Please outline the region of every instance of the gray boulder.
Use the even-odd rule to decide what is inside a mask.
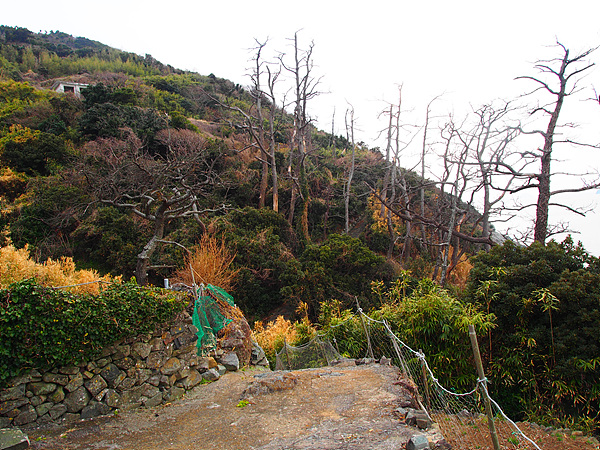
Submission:
[[[428,440],[426,436],[422,435],[413,435],[406,445],[406,450],[422,450],[430,448]]]
[[[0,449],[7,450],[21,450],[29,448],[30,444],[28,437],[20,430],[15,428],[10,429],[0,429]]]
[[[77,389],[66,396],[64,403],[69,413],[76,413],[82,410],[90,402],[91,396],[85,387],[82,386]]]
[[[97,402],[89,404],[82,409],[80,419],[87,419],[100,416],[109,414],[112,410],[111,407],[103,403]]]
[[[235,352],[228,352],[221,357],[219,362],[229,371],[235,371],[239,370],[240,362],[238,356]]]
[[[220,377],[219,372],[215,369],[209,369],[209,370],[203,373],[202,374],[203,379],[207,381],[215,381],[219,379]]]

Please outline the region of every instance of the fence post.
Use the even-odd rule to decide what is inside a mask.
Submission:
[[[355,297],[356,302],[359,315],[360,315],[363,327],[366,337],[368,345],[368,351],[371,358],[371,359],[375,359],[374,356],[371,344],[370,336],[368,332],[364,318],[362,312],[362,310],[359,304],[358,299],[359,298]]]
[[[500,447],[496,430],[490,401],[488,395],[487,389],[485,385],[487,381],[485,377],[475,329],[473,325],[469,325],[469,335],[473,351],[479,379],[480,388],[482,392],[486,414],[488,418],[488,425],[494,449],[495,450],[500,450]]]
[[[430,393],[427,375],[427,371],[425,365],[425,361],[421,359],[422,375],[425,390],[427,406],[428,406],[428,411],[431,411]],[[422,349],[419,349],[419,353],[424,356]]]
[[[396,341],[395,336],[386,320],[383,321],[391,341],[392,341],[393,346],[399,360],[399,363],[401,367],[404,376],[409,376],[409,374],[408,370],[405,365],[404,359],[402,355],[399,347]]]
[[[287,370],[292,370],[291,366],[290,365],[289,351],[288,350],[287,341],[285,337],[284,338],[284,349],[286,354],[287,364]]]

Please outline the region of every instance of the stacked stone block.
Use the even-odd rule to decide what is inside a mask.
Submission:
[[[0,428],[15,426],[41,425],[49,422],[72,421],[110,414],[117,409],[129,409],[139,407],[152,407],[181,398],[186,391],[192,389],[203,381],[215,381],[227,370],[238,370],[237,355],[233,352],[220,350],[207,357],[198,356],[196,344],[198,331],[188,313],[182,313],[173,326],[163,327],[153,334],[126,339],[104,349],[98,359],[75,366],[59,367],[44,373],[34,370],[12,380],[7,388],[0,390]],[[221,360],[227,365],[220,364]]]

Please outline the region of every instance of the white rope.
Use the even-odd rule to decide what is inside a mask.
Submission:
[[[486,396],[496,408],[499,413],[514,430],[513,434],[517,436],[521,436],[538,450],[540,450],[539,446],[522,432],[515,422],[510,419],[504,412],[495,400],[492,399],[488,392],[487,387],[489,380],[485,377],[477,379],[476,385],[471,391],[463,393],[458,393],[450,391],[440,384],[438,380],[434,375],[423,352],[414,350],[399,338],[391,329],[385,320],[381,321],[372,318],[365,314],[359,309],[359,313],[366,317],[369,321],[383,325],[387,331],[387,335],[419,360],[433,382],[434,386],[437,386],[441,392],[437,395],[446,394],[451,397],[442,401],[445,402],[450,402],[452,398],[458,399],[462,399],[463,402],[473,402],[473,405],[477,405],[478,401],[474,398],[479,386],[483,386],[482,390]],[[436,403],[442,400],[443,396],[432,399]],[[460,422],[453,420],[458,426],[462,425],[462,419]],[[412,378],[415,379],[415,374],[412,374]],[[456,403],[457,407],[462,403]],[[465,403],[464,405],[469,406]]]
[[[335,328],[341,326],[347,322],[357,316],[353,313],[351,315],[343,321],[338,324],[334,325],[330,325],[327,327],[331,328]]]
[[[384,324],[384,322],[383,320],[381,321],[378,320],[370,317],[362,311],[359,307],[358,312],[371,321],[376,323],[383,324]]]
[[[536,449],[541,450],[539,446],[533,441],[524,434],[516,424],[516,423],[511,420],[504,412],[497,402],[490,396],[484,383],[482,386],[486,396],[498,410],[504,419],[508,421],[518,432],[521,436],[533,445]]]
[[[464,397],[473,394],[477,389],[476,385],[471,391],[464,393],[456,393],[450,391],[440,384],[429,366],[424,353],[415,351],[411,348],[398,337],[389,327],[386,321],[380,321],[373,319],[366,315],[363,315],[367,318],[374,322],[383,324],[394,339],[399,343],[406,348],[423,362],[429,375],[436,385],[442,390],[450,395],[452,395],[460,397]],[[478,384],[480,381],[478,379]]]
[[[284,346],[292,350],[300,350],[304,349],[308,347],[313,343],[315,342],[319,344],[323,344],[324,342],[319,338],[324,337],[328,337],[325,335],[317,333],[314,337],[307,342],[298,346],[292,346],[286,342],[285,341]]]

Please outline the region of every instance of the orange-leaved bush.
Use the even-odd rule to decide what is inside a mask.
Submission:
[[[214,235],[204,234],[197,246],[194,246],[185,257],[184,265],[175,272],[172,277],[174,282],[179,282],[190,285],[203,283],[206,285],[211,284],[219,287],[227,291],[233,288],[238,270],[231,267],[233,261],[237,255],[227,248],[222,240],[218,240]]]

